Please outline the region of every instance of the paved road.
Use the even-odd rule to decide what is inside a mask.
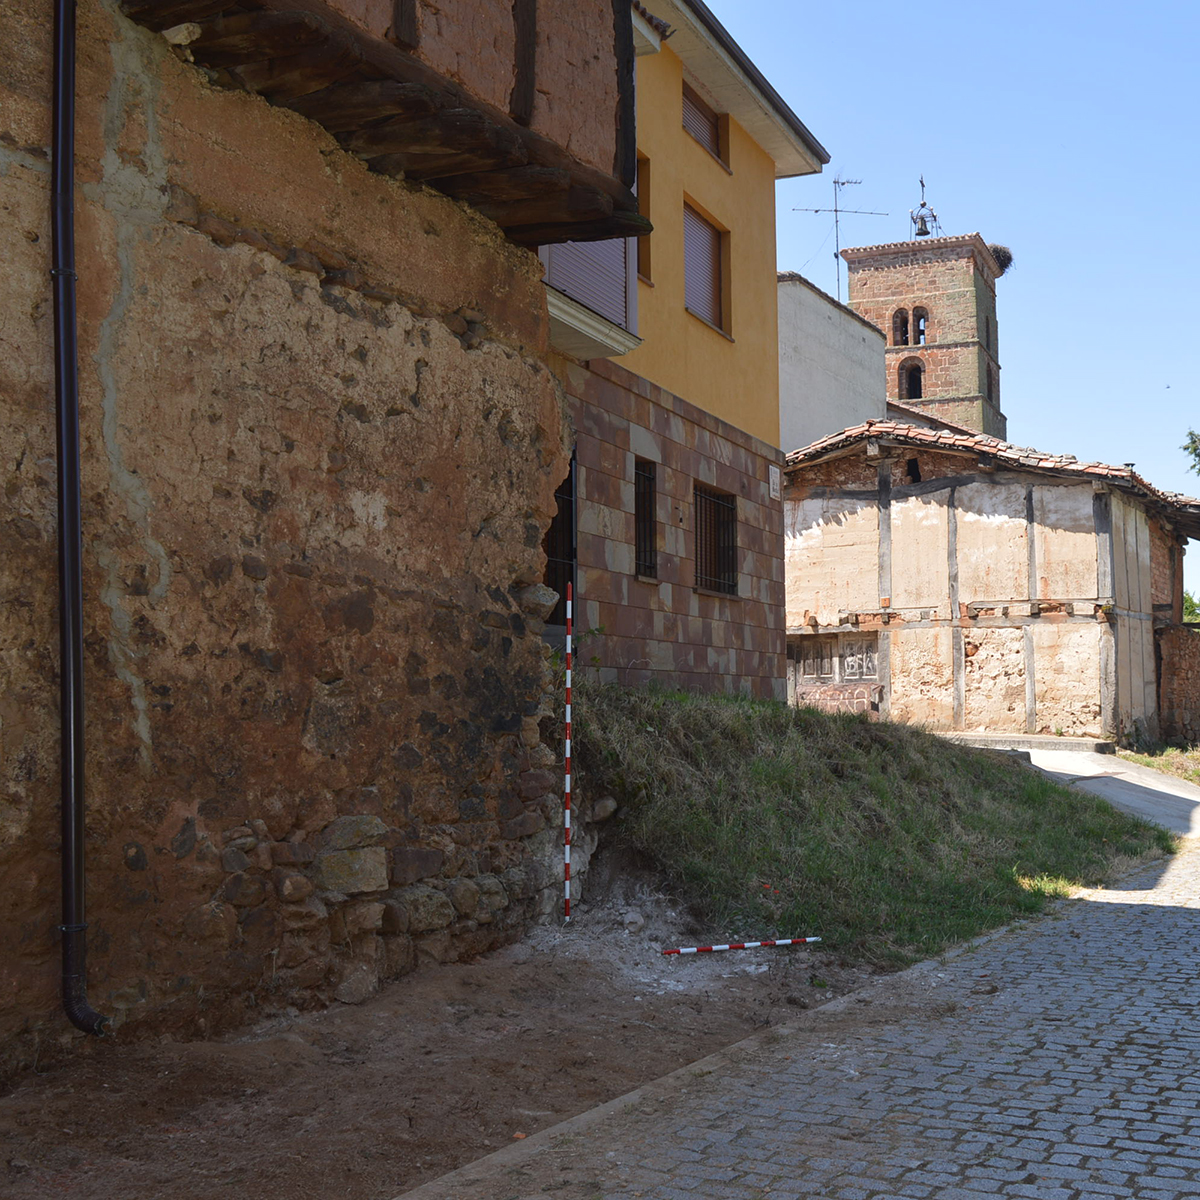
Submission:
[[[1200,786],[1133,763],[1114,755],[1038,748],[1030,751],[1031,763],[1059,781],[1099,795],[1117,807],[1152,820],[1183,836],[1200,836]]]
[[[1117,885],[1062,904],[1055,915],[1017,926],[941,962],[926,963],[810,1013],[788,1030],[767,1032],[604,1107],[560,1125],[409,1194],[408,1200],[515,1200],[551,1196],[561,1200],[799,1200],[981,1200],[998,1197],[1044,1200],[1169,1200],[1200,1196],[1200,844]]]

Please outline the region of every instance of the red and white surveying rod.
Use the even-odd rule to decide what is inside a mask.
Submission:
[[[571,819],[571,734],[572,712],[572,648],[573,592],[572,583],[567,583],[565,609],[566,617],[565,662],[565,734],[564,757],[565,782],[564,789],[564,922],[570,922],[571,889],[570,875]]]
[[[662,951],[662,955],[682,955],[732,950],[749,949],[763,947],[772,947],[821,942],[821,937],[807,937],[803,938],[768,940],[753,942],[672,949]]]

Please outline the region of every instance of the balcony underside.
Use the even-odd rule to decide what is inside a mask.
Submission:
[[[560,146],[478,99],[400,48],[369,35],[315,0],[120,0],[127,16],[150,29],[167,32],[217,84],[252,92],[316,121],[376,172],[419,181],[466,202],[497,223],[511,240],[524,246],[636,236],[649,231],[649,222],[638,214],[635,196],[616,178],[576,161]]]

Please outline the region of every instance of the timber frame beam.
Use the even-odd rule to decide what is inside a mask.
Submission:
[[[515,90],[518,113],[505,114],[436,72],[403,47],[412,30],[396,29],[395,45],[367,34],[319,0],[121,0],[121,8],[131,19],[158,32],[189,25],[180,41],[193,61],[219,85],[253,92],[321,124],[349,151],[383,174],[422,182],[466,202],[497,223],[514,243],[526,246],[636,236],[650,232],[650,223],[638,213],[636,199],[623,180],[576,161],[559,145],[528,127],[530,63]],[[519,6],[528,25],[532,5]]]

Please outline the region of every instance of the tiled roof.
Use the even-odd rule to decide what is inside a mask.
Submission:
[[[907,414],[925,421],[930,421],[937,427],[955,432],[970,433],[974,432],[968,427],[924,411],[912,407],[900,401],[888,399],[887,404],[888,411],[895,410],[902,415]]]
[[[1189,537],[1200,537],[1200,499],[1158,489],[1128,467],[1095,462],[1083,463],[1073,456],[1048,454],[1032,448],[1020,447],[990,436],[969,431],[957,432],[947,429],[931,429],[893,420],[871,420],[827,436],[787,455],[785,469],[790,474],[836,451],[849,448],[868,439],[878,439],[896,445],[989,455],[997,463],[1024,470],[1041,470],[1087,478],[1103,478],[1124,489],[1143,496],[1183,519]]]

